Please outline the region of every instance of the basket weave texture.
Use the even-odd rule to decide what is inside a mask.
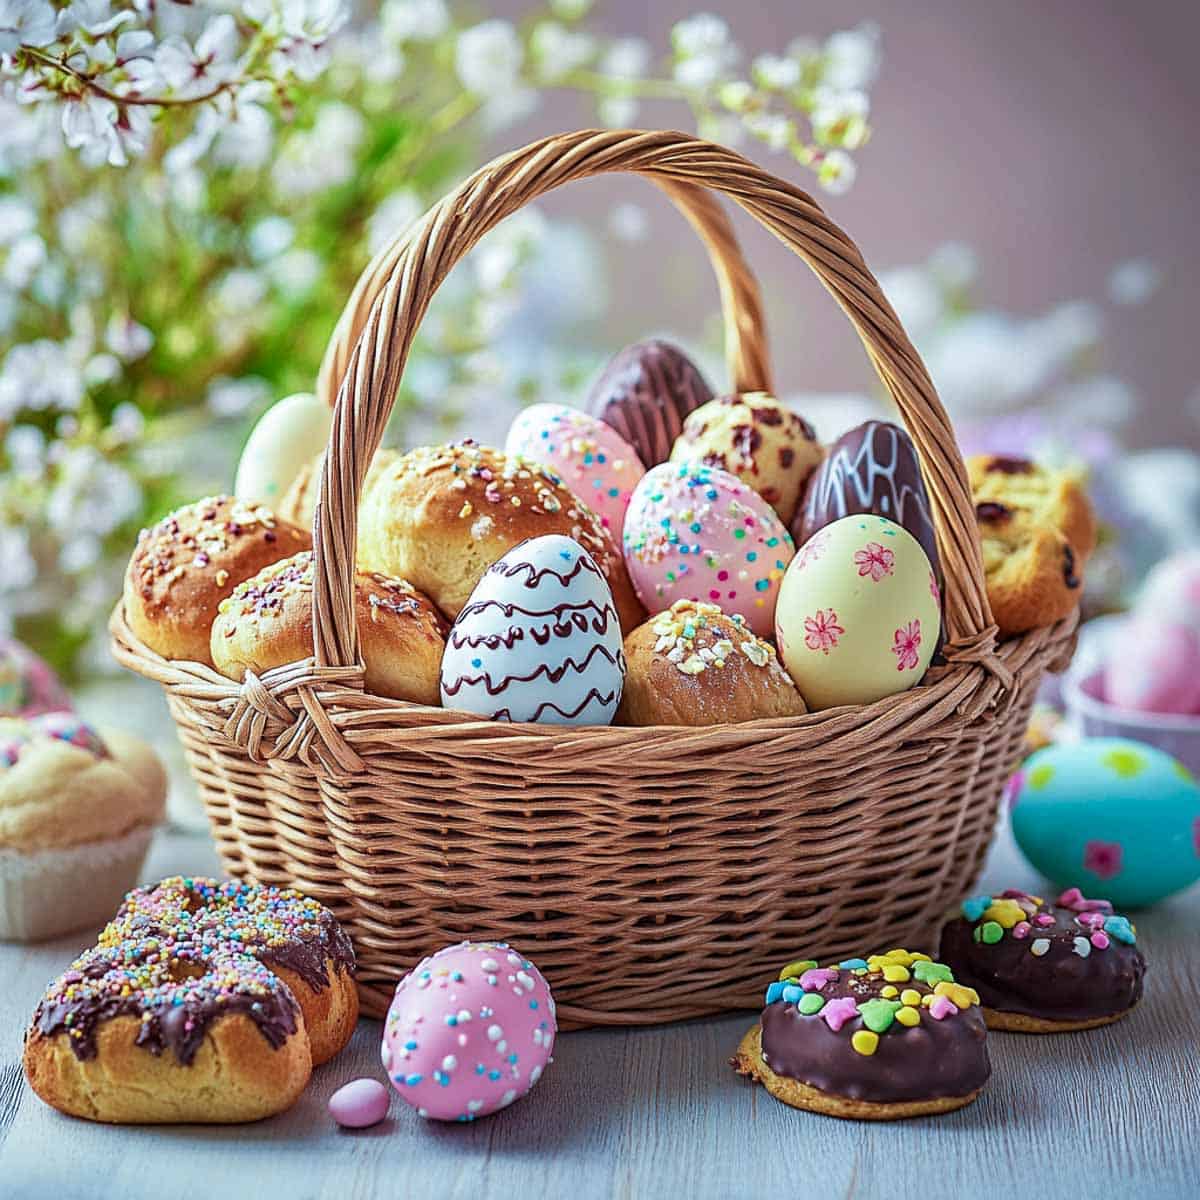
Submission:
[[[463,937],[509,939],[537,962],[554,987],[562,1026],[653,1023],[754,1006],[782,960],[863,953],[891,944],[921,944],[977,877],[1043,670],[1063,668],[1073,648],[1074,618],[999,644],[988,606],[970,490],[951,427],[920,359],[853,243],[808,195],[731,151],[678,132],[590,131],[547,138],[482,168],[374,258],[358,282],[331,340],[317,386],[336,408],[315,522],[314,655],[236,684],[199,664],[164,660],[132,636],[119,607],[110,624],[117,660],[164,686],[226,870],[254,882],[298,887],[331,906],[354,939],[364,1011],[383,1016],[397,980],[424,954]],[[739,205],[809,265],[852,321],[919,449],[946,577],[946,662],[914,690],[867,706],[708,728],[578,728],[500,723],[364,694],[352,602],[355,520],[362,479],[382,436],[414,333],[442,279],[485,233],[521,206],[565,183],[619,170],[641,175],[665,191],[708,248],[720,284],[732,387],[770,390],[760,296],[716,191]]]

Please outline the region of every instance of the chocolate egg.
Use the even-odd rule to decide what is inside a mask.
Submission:
[[[765,392],[720,397],[689,414],[671,452],[671,461],[693,461],[720,468],[734,474],[766,500],[786,524],[792,520],[806,481],[825,454],[811,425],[799,415]]]
[[[631,445],[647,468],[666,461],[687,415],[712,399],[714,393],[692,361],[680,350],[666,341],[654,339],[629,346],[613,358],[592,387],[585,407],[588,412],[612,427]]]
[[[812,711],[842,704],[865,704],[905,690],[919,682],[928,667],[939,632],[939,593],[927,555],[913,536],[895,522],[870,514],[846,517],[823,528],[799,549],[783,581],[776,610],[775,627],[779,655]]]
[[[791,528],[798,546],[831,523],[858,513],[872,513],[901,525],[917,540],[933,567],[940,587],[943,582],[930,502],[922,479],[918,453],[906,431],[893,423],[870,420],[848,431],[832,445],[825,459],[813,475]]]
[[[536,404],[521,410],[510,428],[504,449],[507,455],[523,457],[553,469],[570,489],[599,516],[603,525],[619,541],[632,491],[646,470],[634,449],[608,424],[577,409],[558,404]]]
[[[754,633],[762,638],[771,634],[779,585],[795,550],[790,535],[771,507],[752,489],[730,473],[700,464],[671,462],[652,468],[638,485],[627,511],[623,543],[628,573],[640,600],[651,613],[662,611],[680,599],[717,604],[727,614],[741,614]]]
[[[1011,823],[1016,842],[1035,868],[1060,887],[1078,885],[1087,894],[1102,894],[1119,907],[1139,907],[1154,903],[1200,879],[1200,787],[1189,771],[1172,756],[1148,744],[1124,738],[1086,738],[1076,742],[1060,742],[1038,751],[1026,760],[1010,784]]]
[[[497,720],[578,725],[609,725],[621,697],[625,668],[620,625],[608,583],[593,559],[575,539],[555,534],[528,539],[507,552],[484,573],[452,627],[442,661],[440,687],[443,705]]]

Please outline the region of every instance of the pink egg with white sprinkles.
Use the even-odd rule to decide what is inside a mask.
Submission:
[[[399,983],[386,1019],[381,1051],[382,1064],[398,1094],[424,1118],[468,1122],[503,1109],[530,1090],[550,1062],[557,1028],[554,1003],[548,984],[533,963],[507,944],[494,942],[465,942],[442,949],[424,960]]]
[[[637,485],[626,516],[623,545],[628,572],[641,603],[653,614],[664,610],[680,599],[717,604],[726,614],[741,614],[757,636],[771,637],[781,581],[795,552],[793,539],[772,508],[755,492],[730,472],[700,464],[668,462],[655,467]]]
[[[631,494],[646,470],[635,449],[610,426],[594,417],[566,405],[543,403],[527,407],[518,414],[509,431],[505,445],[506,454],[524,457],[554,470],[575,495],[599,516],[603,524],[619,542]]]

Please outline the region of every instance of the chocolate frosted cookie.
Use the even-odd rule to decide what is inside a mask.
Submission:
[[[1141,997],[1146,963],[1136,944],[1135,926],[1125,917],[1114,913],[1109,901],[1085,899],[1077,888],[1070,888],[1054,904],[1015,889],[996,896],[979,895],[962,902],[962,915],[948,923],[942,931],[940,953],[959,979],[979,992],[988,1028],[1009,1031],[1048,1033],[1087,1029],[1114,1022],[1128,1013]]]
[[[592,387],[585,406],[587,412],[608,424],[631,445],[647,468],[667,461],[687,415],[713,399],[714,393],[697,368],[682,351],[666,341],[654,339],[630,345],[613,358]]]
[[[824,968],[809,960],[790,964],[767,990],[761,1021],[745,1035],[731,1064],[739,1072],[764,1084],[773,1096],[794,1107],[846,1118],[886,1120],[947,1112],[964,1106],[976,1098],[990,1074],[985,1027],[976,991],[956,981],[949,967],[922,954],[896,949],[865,959],[851,959]]]

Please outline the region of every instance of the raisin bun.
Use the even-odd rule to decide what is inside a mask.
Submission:
[[[124,614],[131,631],[148,647],[166,658],[213,665],[209,651],[210,631],[221,601],[230,595],[237,585],[267,565],[311,547],[310,533],[278,518],[271,510],[226,496],[216,496],[179,508],[152,528],[142,531],[126,572],[124,587]]]
[[[256,673],[311,657],[313,650],[312,604],[314,580],[314,562],[312,552],[306,551],[267,567],[241,585],[222,603],[211,633],[211,653],[216,668],[224,675],[240,682],[248,669]],[[356,615],[368,693],[432,706],[439,704],[439,672],[444,647],[445,623],[430,601],[404,580],[360,571],[355,578]]]
[[[278,515],[298,526],[308,530],[312,530],[321,475],[325,456],[323,451],[310,462],[302,467],[279,504]],[[380,449],[376,454],[365,476],[360,501],[368,492],[378,478],[400,455],[392,449]]]
[[[988,598],[1001,635],[1014,635],[1063,619],[1076,607],[1082,594],[1084,569],[1096,542],[1096,519],[1082,483],[1074,471],[1049,469],[1027,459],[982,454],[967,461],[981,539]]]
[[[456,444],[415,449],[381,470],[360,506],[359,567],[406,578],[430,597],[445,616],[453,619],[461,611],[484,572],[506,552],[527,539],[552,533],[572,537],[586,549],[607,579],[624,633],[636,626],[646,616],[633,591],[620,551],[594,512],[569,490],[558,475],[542,465],[464,440]]]
[[[624,643],[627,666],[625,685],[616,723],[627,725],[672,725],[703,726],[765,718],[803,715],[807,710],[800,691],[779,662],[773,647],[753,634],[740,614],[729,615],[713,604],[682,599],[629,634]]]

